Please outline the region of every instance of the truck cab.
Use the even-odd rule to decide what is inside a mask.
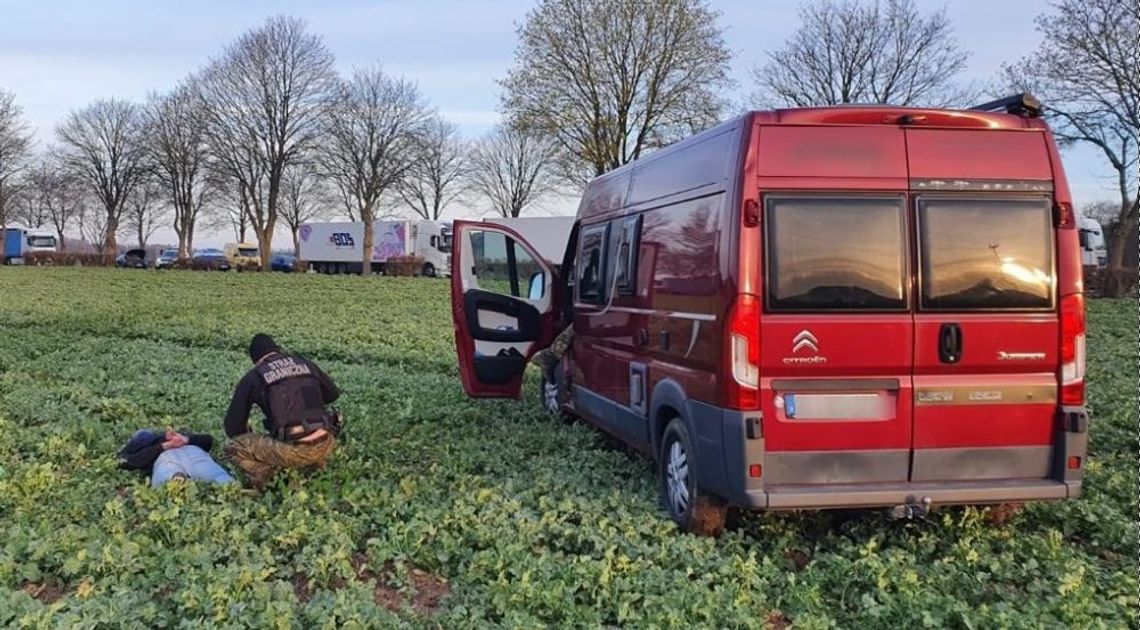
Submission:
[[[1078,234],[1081,253],[1082,266],[1087,268],[1102,269],[1107,265],[1107,249],[1102,227],[1097,220],[1080,214],[1077,218],[1078,224]]]
[[[41,252],[56,252],[58,248],[57,236],[49,230],[17,227],[2,228],[3,236],[2,243],[3,247],[1,261],[6,265],[17,265],[24,264],[26,254]]]
[[[245,243],[229,243],[224,246],[224,255],[234,269],[238,271],[251,270],[256,270],[260,269],[261,263],[259,247],[255,244]]]

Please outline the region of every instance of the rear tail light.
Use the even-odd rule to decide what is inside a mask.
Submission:
[[[1084,301],[1082,295],[1076,294],[1063,297],[1060,304],[1061,335],[1060,346],[1060,361],[1061,404],[1069,406],[1078,406],[1084,404],[1086,349],[1086,335]]]
[[[1076,470],[1081,468],[1082,462],[1082,458],[1079,456],[1069,456],[1067,463],[1067,468],[1071,470]]]
[[[749,478],[761,478],[762,474],[762,466],[759,464],[752,464],[749,468]]]
[[[755,409],[759,407],[760,321],[760,302],[757,296],[749,294],[739,294],[730,312],[728,323],[728,357],[732,377],[727,384],[727,406],[737,409]]]

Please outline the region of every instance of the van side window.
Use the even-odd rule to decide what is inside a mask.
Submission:
[[[511,297],[520,297],[535,300],[541,299],[545,293],[545,275],[541,267],[526,249],[509,237],[499,232],[489,232],[472,230],[469,235],[474,267],[472,271],[479,289]]]
[[[616,290],[619,295],[635,295],[637,287],[637,269],[640,245],[640,238],[642,215],[623,219],[620,223],[620,235],[616,263]]]
[[[821,312],[844,311],[904,311],[908,306],[905,288],[906,268],[906,247],[903,197],[802,197],[767,197],[766,204],[765,279],[767,309],[772,311]]]
[[[605,252],[608,239],[608,224],[583,228],[582,233],[579,253],[576,263],[578,273],[577,280],[577,299],[581,302],[593,304],[602,304],[605,299]]]

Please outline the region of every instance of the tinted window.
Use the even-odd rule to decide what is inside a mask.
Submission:
[[[577,282],[577,293],[579,301],[587,303],[600,303],[604,301],[605,293],[604,281],[605,277],[605,249],[608,233],[608,225],[601,225],[582,229],[580,251],[575,265],[578,271]]]
[[[922,306],[933,309],[1002,309],[1049,308],[1052,303],[1052,213],[1044,199],[996,200],[930,198],[919,200],[920,255],[922,276]]]
[[[514,297],[529,297],[533,299],[541,299],[545,292],[545,278],[542,269],[533,257],[521,246],[512,239],[499,232],[472,231],[469,234],[474,264],[474,271],[479,289]]]
[[[257,248],[240,248],[238,251],[238,255],[244,257],[255,257],[259,256]]]
[[[767,258],[766,280],[768,309],[775,310],[818,311],[857,310],[897,310],[906,308],[903,215],[902,198],[807,198],[784,197],[768,199],[766,214]]]
[[[616,286],[618,294],[627,295],[632,295],[636,292],[637,278],[637,271],[641,221],[641,215],[624,219],[619,222],[620,230],[616,261]]]
[[[51,236],[30,236],[27,238],[28,246],[39,248],[54,248],[56,245],[56,238]]]

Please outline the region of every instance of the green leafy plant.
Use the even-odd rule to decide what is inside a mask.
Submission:
[[[47,267],[0,270],[0,612],[0,627],[455,627],[677,627],[682,628],[1127,627],[1137,615],[1137,321],[1134,301],[1092,301],[1089,305],[1091,448],[1083,499],[1032,505],[1000,528],[985,523],[985,508],[941,508],[926,522],[894,522],[874,511],[743,515],[719,540],[681,534],[659,511],[654,481],[645,462],[610,450],[590,428],[554,422],[532,403],[468,400],[458,385],[447,283],[412,279],[270,274],[172,274]],[[261,330],[320,362],[341,385],[348,431],[327,469],[311,475],[289,474],[258,499],[231,488],[189,484],[152,490],[137,476],[116,469],[115,451],[137,427],[176,425],[222,436],[220,423],[234,383],[248,366],[245,346]]]

